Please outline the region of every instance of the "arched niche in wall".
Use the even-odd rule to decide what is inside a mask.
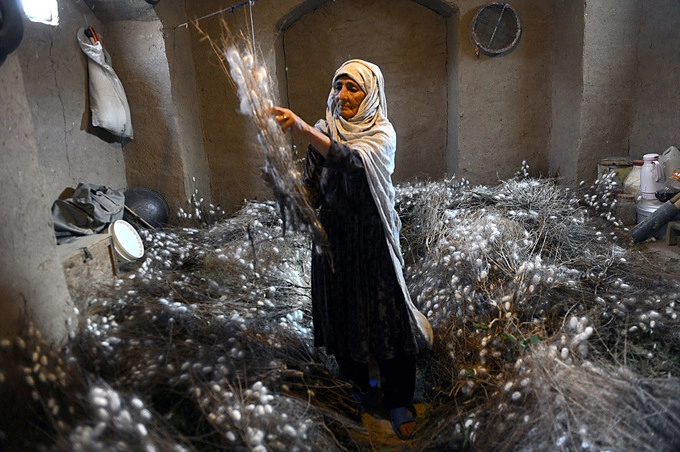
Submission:
[[[291,108],[311,123],[322,117],[334,72],[344,61],[353,58],[365,59],[378,65],[383,70],[390,119],[396,128],[398,144],[395,182],[418,178],[438,178],[447,174],[447,153],[452,142],[447,133],[455,133],[455,128],[449,127],[450,101],[458,86],[451,86],[448,80],[455,79],[447,72],[457,65],[451,63],[449,45],[451,21],[451,16],[457,12],[443,2],[403,0],[374,0],[370,2],[359,0],[325,1],[311,0],[302,4],[278,23],[282,38],[285,80],[280,80],[280,87]],[[304,155],[306,143],[297,143],[299,156]]]

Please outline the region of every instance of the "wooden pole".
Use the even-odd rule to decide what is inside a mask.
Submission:
[[[155,229],[154,227],[147,222],[139,215],[133,210],[127,206],[124,206],[127,211],[131,213],[134,217],[144,224],[144,225],[150,229]]]

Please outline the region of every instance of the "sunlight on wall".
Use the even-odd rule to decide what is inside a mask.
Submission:
[[[57,0],[22,0],[23,8],[28,19],[33,22],[37,22],[55,26],[58,26],[58,9]]]

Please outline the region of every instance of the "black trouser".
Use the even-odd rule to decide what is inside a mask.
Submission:
[[[415,356],[404,356],[386,360],[378,360],[381,380],[381,387],[383,394],[383,408],[388,411],[395,408],[412,406],[415,389],[416,377],[416,361]],[[348,357],[335,357],[343,376],[358,386],[362,392],[367,392],[370,386],[369,381],[369,368],[368,363],[360,363]]]

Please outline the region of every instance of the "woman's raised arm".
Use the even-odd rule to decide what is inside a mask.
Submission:
[[[276,120],[284,132],[290,129],[297,135],[306,139],[314,148],[318,152],[326,158],[331,144],[331,139],[326,135],[314,127],[310,125],[289,109],[276,106],[271,108],[271,113],[274,115]]]

